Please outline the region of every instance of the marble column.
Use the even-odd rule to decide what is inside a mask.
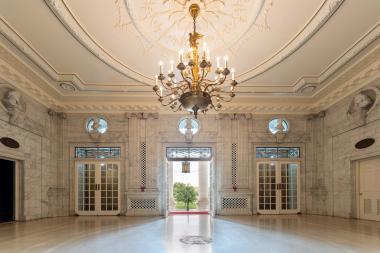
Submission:
[[[198,198],[198,209],[202,211],[203,210],[209,210],[209,162],[201,161],[203,162],[198,162],[198,190],[199,195]]]
[[[167,181],[169,189],[168,188],[169,202],[169,210],[167,211],[171,211],[175,209],[175,202],[173,194],[173,162],[169,162],[167,167],[168,169],[167,174],[168,172],[168,179]]]

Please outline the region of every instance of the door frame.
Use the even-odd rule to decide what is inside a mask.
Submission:
[[[255,181],[256,187],[256,197],[257,205],[256,210],[258,214],[295,214],[300,213],[301,208],[300,204],[301,192],[301,178],[300,180],[301,161],[298,159],[273,159],[263,158],[261,159],[257,159],[256,164],[256,183]],[[297,209],[287,210],[281,210],[281,194],[276,188],[276,204],[277,210],[263,210],[265,211],[259,209],[259,170],[258,168],[260,164],[270,164],[275,163],[276,177],[276,185],[278,182],[279,178],[281,178],[281,174],[277,172],[281,169],[281,164],[297,164],[298,168],[297,169]]]
[[[120,189],[121,179],[120,181],[121,173],[121,163],[119,160],[103,159],[105,160],[85,159],[79,159],[74,161],[74,180],[75,184],[74,188],[75,208],[75,214],[82,216],[90,216],[113,215],[117,215],[121,213],[121,193]],[[101,203],[100,201],[102,196],[98,196],[101,194],[100,189],[95,191],[95,212],[87,211],[79,211],[78,204],[78,177],[77,166],[80,164],[95,164],[95,184],[100,184],[99,179],[100,181],[100,164],[117,164],[118,166],[118,211],[100,211]]]
[[[162,205],[161,203],[162,211],[160,212],[164,217],[168,217],[169,213],[169,201],[168,172],[170,160],[169,162],[166,156],[166,147],[198,147],[200,148],[205,147],[210,147],[212,152],[212,157],[210,163],[210,172],[209,176],[211,181],[210,182],[210,194],[209,213],[212,217],[216,215],[218,187],[217,176],[216,172],[217,164],[217,159],[216,150],[217,146],[215,142],[195,142],[191,143],[181,142],[162,142],[161,145],[161,154],[162,158],[160,164],[161,169],[162,167],[162,179],[162,191],[161,195]]]
[[[369,220],[370,219],[365,219],[361,217],[361,204],[360,179],[360,163],[365,160],[378,159],[380,159],[380,153],[376,154],[360,158],[361,159],[351,160],[352,163],[351,166],[353,170],[354,192],[355,199],[353,199],[353,203],[355,206],[354,211],[355,209],[356,213],[354,218],[365,220]]]
[[[11,157],[4,156],[0,154],[0,159],[11,161],[14,163],[13,174],[14,172],[14,194],[13,198],[14,204],[13,209],[14,207],[13,214],[13,221],[20,221],[25,219],[25,217],[23,217],[23,192],[24,194],[23,187],[23,175],[22,171],[23,165],[23,160],[21,157],[17,157],[15,156],[11,158]]]

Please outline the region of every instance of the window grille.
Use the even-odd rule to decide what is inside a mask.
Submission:
[[[235,186],[237,185],[237,171],[238,165],[237,148],[237,143],[232,143],[231,160],[231,165],[232,181],[232,185]]]
[[[146,179],[147,173],[146,175],[147,169],[147,159],[146,144],[145,142],[141,142],[140,145],[140,162],[141,180],[141,186],[146,186]]]

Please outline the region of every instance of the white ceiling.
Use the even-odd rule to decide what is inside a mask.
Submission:
[[[120,103],[127,100],[131,104],[148,104],[157,106],[151,88],[159,59],[168,62],[177,59],[177,51],[181,48],[186,48],[187,33],[191,31],[192,21],[187,12],[189,5],[194,2],[200,3],[201,11],[198,26],[211,50],[212,57],[228,55],[231,63],[236,70],[239,83],[237,101],[248,105],[252,100],[271,103],[285,96],[304,105],[316,102],[316,97],[325,91],[342,85],[332,80],[366,59],[378,60],[373,55],[379,44],[380,16],[380,1],[376,0],[223,0],[216,1],[210,0],[112,0],[104,1],[82,0],[43,0],[27,1],[1,0],[0,5],[0,44],[44,81],[37,84],[56,100],[56,104],[65,103]]]

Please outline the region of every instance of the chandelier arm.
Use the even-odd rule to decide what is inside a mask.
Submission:
[[[181,103],[175,110],[173,108],[173,112],[178,112],[182,107]]]
[[[221,100],[225,102],[231,102],[232,101],[232,97],[231,97],[227,99],[223,97],[220,97]]]
[[[190,88],[191,84],[187,78],[187,77],[184,76],[183,71],[180,71],[181,75],[183,79],[189,86]]]
[[[167,104],[164,104],[164,100],[162,103],[163,106],[167,106],[171,104],[176,101],[178,101],[178,98],[176,98],[176,99],[168,101]]]
[[[205,90],[214,86],[220,85],[219,82],[210,82],[210,84],[209,82],[205,88]]]
[[[220,109],[218,109],[212,102],[210,105],[212,108],[213,109],[216,111],[220,111]]]
[[[172,88],[166,83],[168,82],[165,82],[161,81],[162,86],[167,90],[171,90]]]

